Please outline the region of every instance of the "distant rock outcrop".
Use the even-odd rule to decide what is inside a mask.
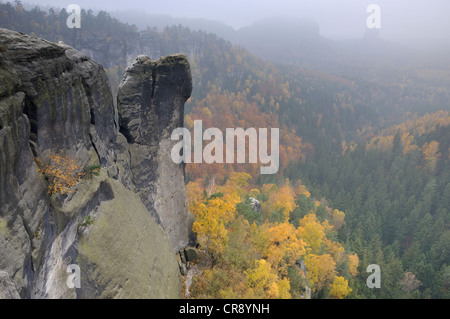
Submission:
[[[63,43],[57,44],[5,29],[0,29],[0,287],[8,287],[0,297],[9,298],[176,298],[180,297],[181,278],[175,252],[187,245],[190,237],[190,216],[186,209],[183,167],[174,164],[168,155],[170,130],[182,123],[184,103],[190,95],[192,86],[189,65],[184,55],[170,56],[155,62],[141,56],[130,66],[123,81],[119,98],[120,133],[116,125],[113,98],[103,66]],[[80,169],[94,165],[100,165],[99,173],[79,181],[74,192],[67,194],[48,194],[48,183],[39,170],[38,163],[48,162],[51,154],[62,152],[74,161]],[[81,288],[69,288],[67,284],[67,267],[72,264],[79,265],[81,273]]]
[[[252,197],[249,198],[250,202],[250,206],[254,212],[256,212],[260,214],[262,214],[262,209],[261,202],[258,200]]]

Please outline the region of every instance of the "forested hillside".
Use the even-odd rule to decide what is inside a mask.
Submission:
[[[450,274],[450,92],[449,61],[444,59],[443,66],[415,56],[416,62],[399,65],[385,64],[380,56],[372,58],[349,46],[337,56],[325,54],[316,58],[334,68],[308,68],[295,62],[300,55],[285,65],[283,59],[269,62],[212,34],[179,26],[170,26],[161,31],[150,28],[140,31],[133,25],[124,24],[105,13],[82,12],[83,27],[78,30],[65,28],[66,12],[25,11],[20,5],[0,4],[0,26],[34,35],[53,41],[63,41],[98,59],[109,73],[112,89],[116,91],[130,55],[146,50],[154,60],[162,55],[181,52],[188,56],[193,79],[193,94],[186,105],[185,126],[192,129],[194,120],[202,119],[204,127],[280,128],[280,170],[276,176],[259,176],[259,164],[188,164],[186,168],[187,188],[190,208],[198,221],[193,225],[205,257],[199,265],[202,270],[193,280],[189,296],[198,298],[257,297],[302,298],[310,288],[312,298],[449,298]],[[382,272],[382,289],[368,289],[366,285],[368,264],[379,264]],[[261,214],[254,214],[249,197],[258,199],[262,206]],[[323,46],[307,48],[313,57]],[[303,50],[300,46],[286,55]]]
[[[299,162],[290,166],[286,174],[292,178],[302,178],[304,183],[311,186],[312,196],[328,198],[330,206],[346,211],[346,224],[340,233],[341,240],[349,243],[362,259],[362,264],[369,262],[378,253],[377,259],[382,260],[389,272],[384,280],[392,285],[390,290],[380,290],[379,297],[390,298],[402,296],[401,288],[416,297],[448,298],[450,279],[449,263],[450,259],[450,218],[449,214],[450,204],[450,124],[449,112],[438,112],[431,115],[412,119],[384,131],[380,135],[370,138],[367,142],[349,148],[341,155],[335,154],[322,156],[316,161]],[[402,285],[402,269],[414,275],[418,290],[410,289]]]

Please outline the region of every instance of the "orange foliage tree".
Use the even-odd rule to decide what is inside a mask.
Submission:
[[[74,159],[69,159],[67,155],[63,153],[56,154],[54,153],[50,153],[48,164],[42,164],[39,159],[35,159],[38,165],[38,170],[48,179],[48,190],[49,194],[54,194],[58,193],[64,195],[73,192],[75,187],[84,174],[81,168]]]

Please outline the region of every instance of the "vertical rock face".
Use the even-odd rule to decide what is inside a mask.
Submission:
[[[20,297],[18,293],[14,282],[9,276],[6,272],[0,271],[0,299],[20,299]]]
[[[183,56],[171,56],[156,62],[140,57],[130,66],[124,79],[120,99],[120,122],[122,135],[117,129],[114,119],[114,106],[108,82],[102,66],[69,46],[56,44],[5,29],[0,29],[0,287],[6,287],[0,298],[98,298],[179,298],[181,289],[181,280],[174,250],[185,246],[189,241],[190,221],[186,207],[183,168],[170,161],[170,131],[182,123],[184,102],[190,96],[191,84],[189,65]],[[99,174],[79,181],[73,192],[66,195],[48,193],[48,182],[39,171],[37,163],[47,163],[51,153],[63,153],[77,164],[80,170],[89,165],[102,165]],[[67,286],[67,265],[78,264],[81,272],[81,288],[72,289]]]
[[[183,125],[184,104],[190,96],[192,89],[192,84],[189,65],[185,56],[181,55],[172,55],[153,62],[148,56],[138,56],[126,70],[118,92],[118,105],[120,132],[127,138],[129,145],[131,180],[131,184],[136,186],[139,195],[149,211],[151,211],[158,223],[162,225],[176,251],[188,245],[187,239],[192,228],[192,219],[187,210],[187,203],[185,189],[179,186],[184,185],[184,174],[182,166],[175,164],[171,161],[171,149],[176,142],[169,139],[173,130]]]

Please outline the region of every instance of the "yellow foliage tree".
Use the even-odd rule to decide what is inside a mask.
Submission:
[[[296,206],[295,201],[295,194],[291,186],[288,180],[284,185],[280,187],[278,192],[275,195],[274,202],[276,211],[277,210],[283,209],[283,220],[288,222],[289,218],[289,214],[294,210]]]
[[[297,237],[295,227],[291,224],[287,222],[282,222],[284,223],[276,224],[268,229],[269,240],[267,249],[265,253],[267,259],[273,266],[277,268],[278,272],[283,275],[287,275],[288,267],[294,265],[297,260],[306,253],[306,243]]]
[[[210,270],[205,271],[193,285],[194,296],[204,298],[288,298],[300,296],[298,282],[291,287],[292,270],[296,271],[301,281],[306,280],[314,293],[327,291],[333,298],[345,298],[351,290],[346,279],[337,275],[342,275],[336,268],[343,269],[340,265],[347,263],[350,276],[356,276],[359,261],[357,255],[347,255],[343,246],[332,239],[333,232],[343,224],[345,216],[343,212],[327,208],[327,219],[321,222],[314,213],[320,204],[315,202],[314,207],[309,214],[300,219],[298,229],[285,217],[272,222],[266,217],[262,222],[249,224],[243,215],[235,216],[236,205],[249,195],[256,196],[261,200],[263,207],[271,213],[278,209],[289,212],[295,208],[295,192],[288,181],[280,186],[273,184],[266,184],[261,187],[253,188],[249,186],[250,175],[243,173],[233,173],[222,187],[214,184],[205,191],[199,182],[187,184],[188,206],[196,218],[193,228],[197,234],[199,243],[217,261]],[[301,259],[305,263],[306,273],[294,265]],[[300,192],[305,195],[306,189],[301,187]]]
[[[333,282],[330,287],[330,294],[333,299],[344,299],[352,290],[352,289],[348,287],[348,281],[343,277],[339,276],[335,276]]]
[[[336,264],[331,255],[327,254],[322,255],[310,255],[306,257],[305,263],[307,270],[307,275],[311,288],[315,292],[319,291],[322,289],[332,280],[336,273],[335,266],[336,268]]]
[[[346,261],[348,257],[345,252],[345,250],[343,246],[339,243],[331,240],[325,237],[323,242],[327,252],[328,253],[332,256],[337,265],[339,265]]]
[[[266,260],[260,259],[255,262],[255,267],[245,272],[247,280],[247,285],[252,289],[253,295],[257,298],[280,298],[289,299],[290,297],[289,288],[290,290],[290,284],[288,279],[279,280],[278,276],[276,272]]]
[[[192,129],[194,126],[194,122],[191,117],[187,114],[186,115],[184,119],[185,126],[189,129]]]
[[[219,197],[209,198],[206,202],[198,202],[190,208],[196,219],[193,225],[193,230],[197,235],[199,243],[211,256],[216,257],[220,256],[224,251],[228,239],[226,225],[230,222],[234,220],[235,204],[239,201],[235,199],[233,200],[223,199]]]
[[[334,209],[333,212],[333,217],[332,215],[334,229],[336,230],[336,231],[340,229],[344,223],[345,217],[345,213],[337,209]]]
[[[204,107],[202,110],[202,114],[208,119],[211,119],[212,118],[212,114],[208,107]]]
[[[303,194],[304,195],[307,197],[310,197],[311,194],[310,193],[307,189],[306,186],[299,183],[300,184],[296,187],[295,191],[295,195],[296,194],[298,198],[298,196]]]
[[[263,203],[262,207],[263,211],[263,215],[267,218],[272,214],[277,211],[282,211],[282,219],[284,222],[288,222],[290,213],[294,210],[296,206],[295,201],[295,193],[288,179],[284,184],[279,187],[274,184],[265,184],[262,188],[261,193],[266,196],[268,200]]]
[[[354,277],[357,276],[358,273],[359,259],[356,253],[348,256],[348,263],[349,271],[350,275]]]
[[[237,199],[243,199],[248,187],[248,181],[251,180],[251,176],[249,174],[242,172],[234,172],[223,187],[222,190],[225,194],[229,194],[236,198],[237,195]]]
[[[315,214],[311,213],[303,217],[299,222],[299,226],[297,230],[298,237],[304,240],[308,244],[310,252],[316,254],[320,253],[323,243],[327,231],[331,230],[332,227],[325,220],[322,224],[317,220]]]
[[[249,194],[250,196],[256,198],[259,194],[260,196],[260,191],[257,189],[251,189]]]
[[[269,199],[270,199],[274,193],[278,192],[278,187],[274,184],[265,184],[262,186],[261,193],[265,194]]]

